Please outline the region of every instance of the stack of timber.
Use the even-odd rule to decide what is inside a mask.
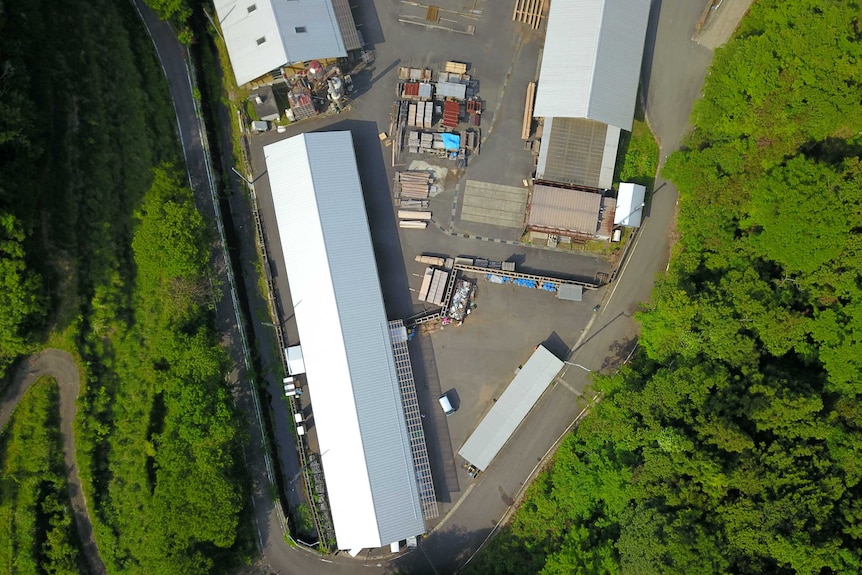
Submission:
[[[427,265],[432,266],[448,268],[452,267],[451,263],[447,262],[447,258],[436,256],[423,254],[415,256],[414,260],[419,263],[423,263]]]
[[[455,73],[456,74],[465,74],[468,66],[464,63],[452,61],[447,61],[444,68],[445,72]]]
[[[427,101],[428,102],[411,103],[408,105],[407,120],[407,126],[422,128],[431,128],[433,124],[433,102]]]
[[[419,210],[423,210],[428,209],[430,204],[429,200],[419,199],[396,199],[396,205],[400,208],[412,210],[418,209]]]
[[[415,220],[400,220],[399,223],[399,227],[405,229],[427,229],[427,221]]]
[[[409,220],[430,221],[432,213],[429,211],[411,210],[405,209],[399,209],[397,215],[400,220]]]
[[[419,301],[424,301],[439,306],[443,306],[446,295],[446,289],[449,282],[450,272],[432,267],[428,267],[425,272],[418,296]]]
[[[399,79],[402,80],[425,81],[430,81],[432,78],[432,73],[431,69],[423,68],[399,67]]]
[[[525,106],[521,138],[524,140],[528,140],[530,136],[532,125],[533,113],[536,90],[536,83],[531,81],[528,85]]]
[[[513,16],[513,21],[521,22],[529,25],[532,29],[537,30],[541,24],[544,0],[516,0]]]
[[[421,171],[405,171],[396,173],[396,197],[402,201],[406,200],[428,200],[430,188],[432,184],[432,177],[429,172]]]

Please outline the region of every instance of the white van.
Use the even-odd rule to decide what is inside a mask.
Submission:
[[[455,410],[452,405],[446,393],[442,394],[438,400],[446,416],[449,416],[455,413]]]

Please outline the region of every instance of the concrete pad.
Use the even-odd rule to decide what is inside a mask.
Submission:
[[[468,180],[466,183],[461,212],[461,220],[495,225],[511,228],[523,228],[528,192],[527,187],[518,187]]]

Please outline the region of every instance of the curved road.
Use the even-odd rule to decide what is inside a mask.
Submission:
[[[11,386],[0,404],[0,431],[4,428],[10,419],[18,403],[29,388],[39,377],[46,376],[53,377],[59,385],[60,397],[60,430],[67,476],[68,488],[74,519],[83,547],[84,554],[93,574],[102,575],[108,573],[99,555],[87,507],[87,503],[82,490],[75,457],[75,442],[73,430],[73,423],[76,413],[76,401],[80,387],[80,380],[77,365],[69,353],[56,349],[46,349],[39,353],[28,357],[18,369]]]

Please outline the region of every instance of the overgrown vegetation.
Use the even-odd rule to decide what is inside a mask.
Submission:
[[[640,184],[646,186],[649,193],[654,190],[655,178],[658,167],[659,147],[645,119],[639,103],[638,103],[631,133],[622,130],[617,157],[614,182],[615,186],[622,182],[628,182]]]
[[[552,468],[535,483],[512,523],[471,566],[472,573],[663,573],[767,573],[856,574],[862,569],[862,410],[859,403],[860,346],[862,319],[862,234],[862,106],[862,17],[856,4],[844,2],[758,0],[728,46],[717,51],[703,96],[692,114],[696,130],[667,164],[667,175],[680,187],[679,240],[668,274],[656,286],[648,310],[640,314],[642,352],[630,366],[595,383],[604,398],[561,447]]]
[[[20,402],[8,427],[0,437],[0,571],[10,574],[31,573],[77,574],[86,570],[80,547],[80,543],[69,509],[69,500],[63,454],[59,431],[59,396],[56,382],[49,378],[42,378],[33,384]]]
[[[56,3],[14,1],[0,5],[0,208],[0,379],[14,359],[37,348],[46,338],[77,353],[84,360],[85,379],[76,431],[79,465],[101,554],[111,573],[208,573],[228,570],[253,552],[253,535],[240,525],[248,521],[246,478],[241,456],[242,424],[235,413],[223,378],[229,366],[213,326],[211,282],[207,269],[212,236],[183,180],[174,116],[162,70],[132,4],[97,0]],[[186,2],[166,2],[161,13],[177,21],[185,17]],[[23,549],[15,546],[12,561],[26,561]]]

